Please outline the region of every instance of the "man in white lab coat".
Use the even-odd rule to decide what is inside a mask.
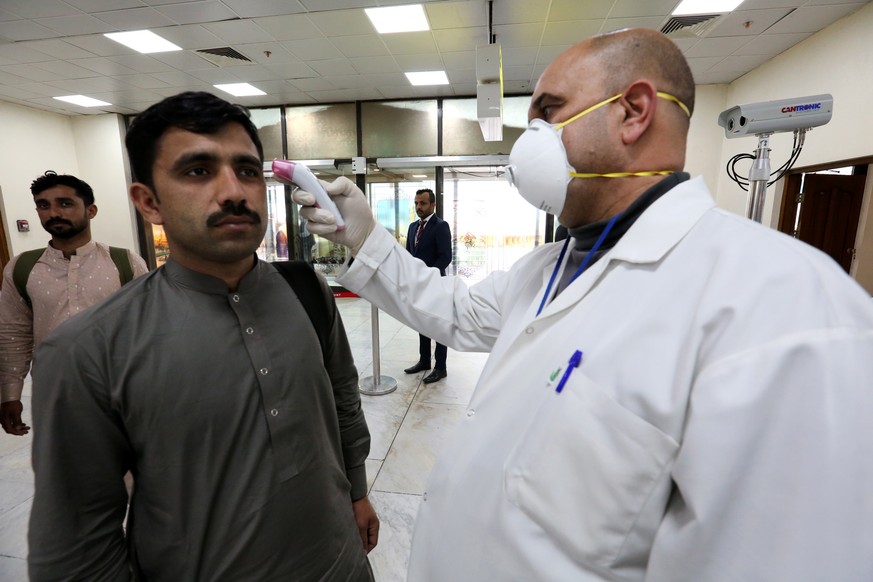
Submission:
[[[529,110],[531,126],[514,146],[508,169],[522,197],[557,216],[570,232],[569,243],[540,246],[506,272],[497,272],[473,287],[425,268],[375,224],[365,199],[348,179],[326,185],[346,220],[346,230],[336,233],[331,215],[323,209],[304,208],[311,230],[349,246],[355,259],[339,282],[414,328],[456,349],[491,352],[465,416],[434,467],[417,518],[409,569],[410,582],[642,580],[668,582],[873,580],[873,302],[829,257],[783,234],[717,208],[703,181],[682,172],[695,83],[680,50],[659,32],[637,29],[593,37],[565,51],[542,73]],[[310,206],[313,196],[299,191],[296,200]]]

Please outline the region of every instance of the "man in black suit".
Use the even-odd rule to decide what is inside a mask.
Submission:
[[[415,208],[420,220],[409,224],[406,247],[411,254],[424,262],[427,266],[439,269],[441,275],[445,276],[445,270],[452,258],[450,225],[435,214],[435,194],[430,188],[418,189],[415,196]],[[424,383],[429,384],[437,381],[447,376],[446,363],[447,347],[437,342],[435,349],[435,364],[432,372],[423,379]],[[408,375],[430,369],[431,355],[431,338],[420,334],[420,357],[418,363],[404,370]]]

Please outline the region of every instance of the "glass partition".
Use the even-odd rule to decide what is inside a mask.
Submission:
[[[351,158],[357,154],[357,133],[356,108],[354,103],[327,105],[287,107],[285,111],[288,150],[286,158],[294,160],[337,159]]]
[[[437,154],[437,129],[438,111],[436,99],[416,101],[367,102],[362,103],[362,141],[364,155],[370,158],[430,156]]]
[[[263,146],[265,160],[270,160],[283,157],[281,122],[281,108],[267,108],[263,109],[250,109],[251,119],[258,130],[258,134]]]
[[[485,142],[478,122],[477,99],[444,99],[443,104],[443,154],[448,156],[459,155],[509,154],[513,144],[527,127],[527,113],[530,102],[530,96],[520,96],[516,97],[505,97],[503,101],[503,140],[496,142]]]
[[[495,167],[445,168],[444,173],[444,208],[443,217],[450,225],[455,243],[454,260],[450,270],[471,284],[480,281],[491,272],[497,270],[507,270],[520,258],[545,241],[545,222],[546,214],[526,202],[504,178],[502,168]]]

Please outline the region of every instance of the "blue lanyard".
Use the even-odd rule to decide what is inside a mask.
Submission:
[[[600,248],[608,234],[620,215],[619,213],[611,218],[594,245],[588,253],[568,284],[568,286],[586,270],[593,258],[595,254]],[[570,241],[572,237],[568,236],[562,249],[537,312],[536,316],[539,316],[547,301],[563,260]]]

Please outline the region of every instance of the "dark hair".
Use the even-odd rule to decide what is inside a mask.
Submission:
[[[427,188],[423,188],[416,191],[416,196],[427,193],[429,196],[429,202],[434,203],[435,203],[435,195],[433,191],[431,189]]]
[[[250,119],[248,110],[241,105],[233,104],[207,92],[184,92],[167,98],[153,105],[135,117],[130,125],[125,141],[135,180],[153,188],[153,167],[157,152],[157,142],[168,129],[173,127],[199,134],[215,134],[229,123],[238,123],[244,128],[257,148],[261,161],[263,161],[263,147],[256,128]]]
[[[33,181],[30,187],[31,192],[34,197],[48,189],[60,185],[69,187],[74,189],[76,195],[84,201],[86,207],[94,204],[94,195],[93,190],[90,185],[75,176],[63,174],[58,175],[55,171],[48,170],[44,174]]]

